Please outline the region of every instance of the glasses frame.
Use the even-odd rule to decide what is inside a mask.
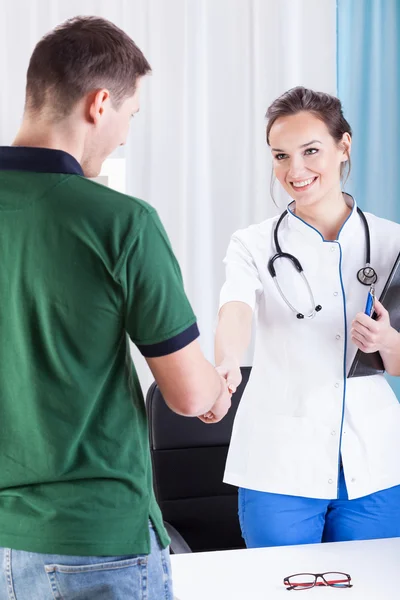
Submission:
[[[339,589],[347,589],[353,587],[353,585],[351,582],[351,576],[347,573],[336,571],[330,571],[332,572],[316,573],[299,573],[285,577],[283,581],[284,585],[290,587],[286,587],[287,591],[301,591],[311,589],[315,587],[320,586],[333,587]],[[303,584],[295,585],[289,581],[291,578],[307,575],[314,577],[314,582],[311,584]],[[333,574],[338,575],[342,575],[346,578],[346,582],[343,582],[343,585],[338,586],[338,581],[334,582],[330,582],[324,577]],[[317,581],[322,578],[322,582]]]

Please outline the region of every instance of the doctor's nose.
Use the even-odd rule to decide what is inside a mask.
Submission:
[[[288,176],[293,179],[297,179],[304,175],[305,168],[304,161],[302,157],[292,157],[290,160],[289,168],[288,172]]]

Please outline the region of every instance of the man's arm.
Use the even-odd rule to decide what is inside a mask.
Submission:
[[[126,304],[125,327],[131,339],[145,358],[167,403],[175,412],[187,416],[200,416],[212,412],[212,416],[205,419],[207,423],[217,422],[225,415],[230,406],[230,398],[225,381],[203,355],[197,340],[199,334],[195,316],[185,293],[180,269],[165,231],[156,213],[152,211],[142,215],[142,221],[138,223],[136,234],[131,241],[129,250],[119,268],[119,278],[125,294]]]
[[[211,422],[216,422],[223,418],[230,406],[230,397],[225,380],[219,375],[215,369],[204,357],[197,341],[193,341],[186,347],[176,352],[156,358],[146,358],[148,364],[167,404],[174,412],[186,416],[202,416],[211,411],[214,416]]]

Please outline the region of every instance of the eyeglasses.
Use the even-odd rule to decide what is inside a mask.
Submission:
[[[283,582],[288,591],[293,590],[299,590],[310,589],[317,586],[325,586],[337,588],[348,588],[352,587],[351,580],[351,576],[348,574],[340,572],[327,572],[318,574],[308,573],[301,573],[285,577]]]

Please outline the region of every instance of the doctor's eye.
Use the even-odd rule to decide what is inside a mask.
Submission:
[[[277,159],[279,161],[283,160],[283,159],[287,158],[287,155],[282,153],[275,155],[275,159]]]
[[[313,155],[317,153],[318,153],[319,150],[316,148],[308,148],[307,150],[306,148],[305,155]]]

